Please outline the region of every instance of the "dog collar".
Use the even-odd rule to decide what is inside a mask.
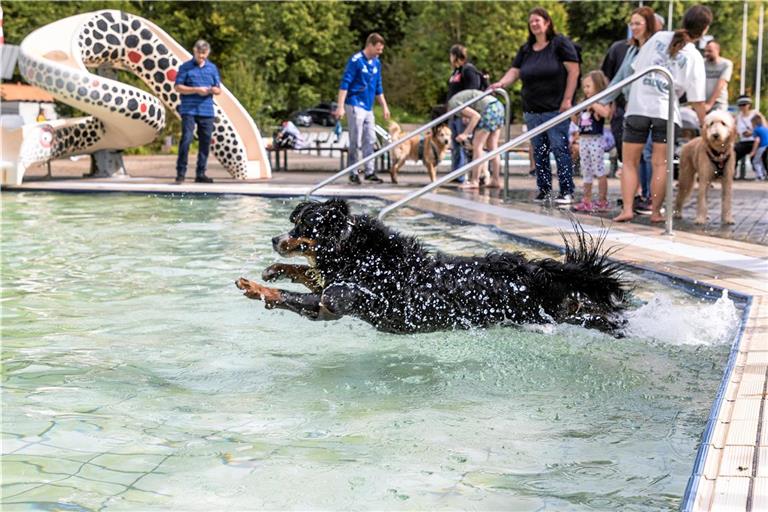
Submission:
[[[721,152],[715,152],[708,146],[706,151],[708,157],[714,166],[715,168],[715,176],[723,176],[725,167],[731,156],[731,152],[727,149],[726,149]]]

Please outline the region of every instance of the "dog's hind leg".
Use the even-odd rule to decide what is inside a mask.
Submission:
[[[244,291],[244,295],[249,298],[264,301],[266,309],[283,309],[291,311],[313,320],[334,320],[341,317],[331,312],[321,304],[321,295],[317,293],[297,293],[264,286],[241,277],[234,283],[238,288]]]
[[[392,183],[398,184],[397,175],[401,167],[405,164],[406,158],[404,157],[401,159],[396,159],[393,161],[389,171]]]
[[[288,278],[291,282],[300,284],[306,287],[313,292],[318,293],[322,291],[322,286],[312,268],[307,265],[299,265],[280,263],[276,263],[266,268],[262,274],[262,278],[266,281],[276,281],[282,278]]]

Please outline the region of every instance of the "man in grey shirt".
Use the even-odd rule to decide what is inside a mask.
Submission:
[[[705,109],[707,113],[713,110],[727,110],[728,106],[728,83],[731,78],[733,68],[733,64],[730,60],[720,57],[720,45],[716,41],[712,40],[706,44],[704,51],[706,78],[706,96]]]

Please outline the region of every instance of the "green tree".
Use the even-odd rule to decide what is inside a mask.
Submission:
[[[528,38],[527,17],[529,10],[538,5],[543,5],[551,15],[557,27],[565,27],[566,13],[561,3],[551,2],[424,2],[411,19],[407,28],[407,34],[397,54],[393,56],[384,74],[385,88],[389,102],[426,115],[434,104],[443,102],[447,88],[447,80],[451,72],[448,55],[451,46],[458,43],[467,46],[472,61],[481,69],[489,73],[492,79],[497,79],[509,68],[517,52]],[[512,93],[513,101],[519,96]],[[520,90],[518,83],[513,90]]]

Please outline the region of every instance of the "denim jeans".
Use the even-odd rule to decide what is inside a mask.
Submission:
[[[182,178],[186,175],[189,148],[192,143],[195,125],[197,125],[199,148],[196,167],[196,177],[204,177],[206,171],[212,133],[214,125],[214,117],[207,117],[184,114],[182,117],[182,137],[179,145],[176,169],[177,176]]]
[[[554,154],[557,167],[560,194],[572,194],[574,190],[573,173],[573,165],[569,148],[568,137],[569,120],[567,119],[548,130],[544,133],[532,138],[537,179],[537,186],[539,191],[547,193],[552,190],[552,178],[549,157],[550,151]],[[559,115],[559,112],[546,112],[540,113],[524,112],[524,118],[528,131]]]
[[[462,144],[456,141],[456,137],[464,131],[465,126],[461,118],[462,117],[454,116],[451,120],[449,124],[452,136],[451,155],[451,172],[462,167],[468,163],[467,153]],[[456,180],[463,183],[466,177],[467,176],[462,176]]]
[[[455,170],[467,164],[468,161],[466,152],[462,144],[456,141],[456,137],[464,131],[465,126],[461,118],[455,115],[450,122],[450,127],[452,136],[451,157],[452,163],[451,171]]]

